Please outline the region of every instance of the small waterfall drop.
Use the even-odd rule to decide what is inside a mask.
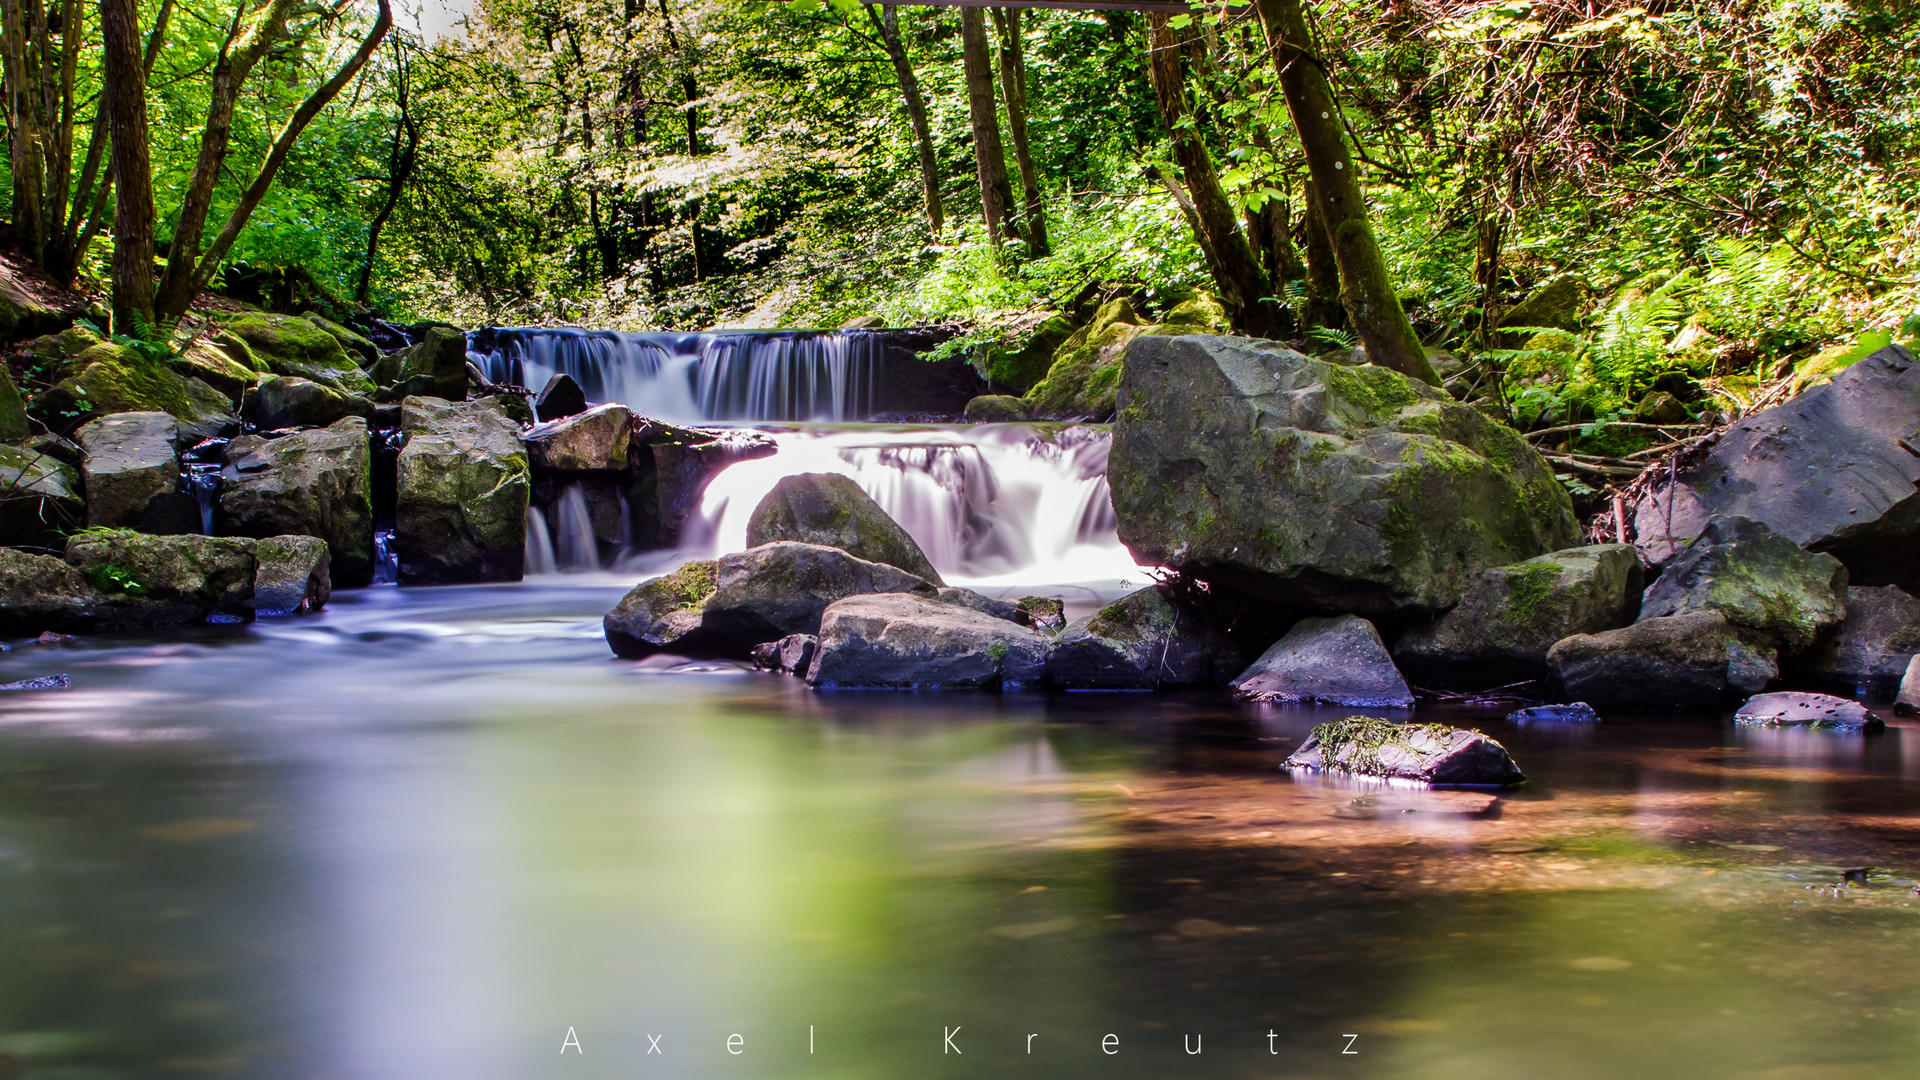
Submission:
[[[526,576],[549,575],[559,572],[558,562],[544,515],[537,507],[527,514],[526,529],[526,551],[524,571]]]
[[[591,513],[583,486],[576,483],[567,486],[553,505],[554,521],[553,553],[559,569],[566,572],[590,571],[600,569],[600,562]]]

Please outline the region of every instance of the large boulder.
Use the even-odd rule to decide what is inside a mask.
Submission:
[[[83,524],[84,505],[79,495],[80,479],[77,470],[49,455],[28,447],[0,445],[0,544],[59,548],[65,531]]]
[[[307,613],[323,607],[329,601],[331,584],[329,551],[325,541],[312,536],[286,535],[258,540],[254,546],[256,565],[251,603],[257,615],[270,616]]]
[[[355,361],[363,366],[371,364],[381,357],[379,346],[369,338],[346,326],[311,311],[304,313],[302,317],[335,339]]]
[[[87,500],[87,524],[93,526],[136,528],[143,532],[168,534],[200,531],[200,512],[194,500],[181,492],[180,433],[176,420],[162,411],[105,415],[82,426],[74,435],[86,453],[82,468]]]
[[[1012,688],[1035,684],[1043,677],[1049,638],[1029,628],[974,610],[907,593],[851,596],[831,604],[820,617],[817,649],[807,676],[809,684],[823,688],[901,688],[905,689]]]
[[[1920,655],[1916,655],[1909,663],[1899,685],[1895,705],[1896,712],[1901,715],[1913,715],[1920,712]]]
[[[1127,350],[1109,474],[1121,537],[1139,561],[1171,566],[1265,601],[1364,614],[1443,610],[1453,604],[1482,571],[1575,545],[1578,534],[1569,498],[1544,461],[1517,433],[1432,388],[1382,367],[1350,367],[1314,360],[1274,343],[1212,336],[1143,336]]]
[[[1876,732],[1885,728],[1882,720],[1858,702],[1829,695],[1800,692],[1781,692],[1757,695],[1747,700],[1734,715],[1735,723],[1751,726],[1789,728],[1846,733]]]
[[[109,601],[85,574],[59,557],[25,552],[11,547],[0,547],[0,636],[27,636],[47,631],[64,632],[89,629]]]
[[[1016,395],[1025,393],[1047,376],[1057,352],[1074,334],[1077,328],[1069,318],[1060,314],[1051,314],[1033,327],[1017,348],[1010,343],[988,347],[983,358],[985,373],[991,385],[1005,389]],[[973,420],[971,402],[968,407],[968,419]]]
[[[756,508],[748,523],[747,542],[751,547],[779,540],[836,547],[864,560],[888,564],[938,585],[942,583],[938,573],[915,540],[848,476],[828,473],[805,473],[782,477]]]
[[[741,656],[756,644],[793,634],[817,632],[823,612],[832,603],[850,596],[879,593],[918,593],[932,602],[941,602],[933,584],[888,564],[862,560],[838,548],[779,540],[725,556],[718,563],[717,588],[702,607],[705,631],[729,642]]]
[[[1078,690],[1144,690],[1161,686],[1224,682],[1239,671],[1241,659],[1236,649],[1198,613],[1172,603],[1164,589],[1157,586],[1139,590],[1066,627],[1054,640],[1046,661],[1047,681],[1057,687]]]
[[[374,370],[380,382],[392,384],[380,392],[381,401],[397,401],[409,396],[430,397],[459,402],[467,397],[468,375],[466,368],[467,339],[464,333],[451,327],[429,326],[415,343],[382,357]]]
[[[192,535],[154,537],[128,530],[89,529],[69,539],[65,560],[85,577],[102,597],[94,626],[150,626],[201,621],[216,613],[235,621],[250,618],[256,565],[253,540]]]
[[[569,416],[540,423],[527,430],[524,436],[531,463],[538,468],[560,471],[603,471],[626,470],[629,464],[629,446],[632,433],[632,413],[623,404],[608,403]]]
[[[397,458],[395,542],[402,584],[433,584],[520,580],[524,569],[526,527],[530,490],[530,469],[520,427],[492,397],[458,404],[435,398],[408,397],[403,404],[401,429],[406,440]]]
[[[1737,517],[1714,517],[1685,549],[1667,563],[1659,578],[1643,594],[1641,620],[1711,611],[1719,612],[1756,642],[1770,645],[1789,657],[1812,646],[1845,618],[1848,575],[1846,567],[1831,555],[1808,552],[1756,519]]]
[[[1574,635],[1556,644],[1547,657],[1550,669],[1567,696],[1599,706],[1656,711],[1716,709],[1730,689],[1759,689],[1737,669],[1752,654],[1741,648],[1734,631],[1720,611],[1707,611],[1643,620],[1626,627],[1595,634]]]
[[[1896,586],[1851,587],[1846,590],[1846,615],[1838,630],[1813,656],[1809,673],[1824,680],[1867,690],[1883,691],[1894,687],[1902,679],[1912,657],[1920,653],[1920,600]]]
[[[637,416],[629,446],[629,460],[640,484],[652,493],[636,507],[633,542],[643,548],[679,546],[686,522],[693,517],[706,486],[714,475],[737,461],[772,455],[778,448],[772,439],[762,433],[736,429],[703,429],[687,428]]]
[[[245,348],[247,365],[283,376],[303,378],[322,383],[342,392],[366,396],[373,394],[375,385],[337,337],[306,318],[251,312],[226,317],[225,335],[214,338],[234,350]]]
[[[1298,750],[1287,759],[1286,767],[1428,783],[1436,786],[1503,787],[1524,782],[1525,777],[1504,746],[1480,732],[1427,723],[1405,723],[1373,717],[1355,716],[1317,726]]]
[[[36,407],[52,426],[64,431],[88,418],[115,413],[160,411],[170,414],[179,422],[183,437],[195,441],[223,433],[235,424],[231,402],[225,395],[197,378],[183,377],[166,364],[125,346],[105,341],[70,359],[63,369],[71,373],[41,395]]]
[[[1651,489],[1634,507],[1636,541],[1652,563],[1664,562],[1705,529],[1715,516],[1743,516],[1759,520],[1800,546],[1833,554],[1848,566],[1853,584],[1920,586],[1920,562],[1911,555],[1920,543],[1920,458],[1913,450],[1915,433],[1920,430],[1920,368],[1906,349],[1891,345],[1844,369],[1829,382],[1739,421],[1708,447],[1682,464],[1674,481]]]
[[[1071,335],[1054,353],[1045,378],[1031,388],[1026,397],[1028,415],[1037,417],[1104,420],[1114,413],[1116,388],[1120,380],[1122,357],[1129,343],[1147,329],[1126,298],[1104,303],[1089,322]]]
[[[243,392],[241,413],[256,428],[268,430],[286,427],[325,427],[349,416],[370,418],[374,410],[373,403],[363,396],[344,392],[326,384],[299,377],[271,375],[260,380],[257,385]]]
[[[603,619],[603,631],[614,654],[623,658],[640,658],[678,646],[680,650],[711,647],[702,638],[687,639],[699,629],[700,609],[717,587],[717,563],[710,561],[691,561],[665,575],[645,581],[629,591]]]
[[[327,427],[270,439],[252,435],[236,438],[227,446],[214,522],[215,534],[266,539],[290,534],[316,537],[324,541],[330,553],[330,583],[354,588],[371,582],[374,570],[374,526],[371,500],[370,449],[365,420],[352,416]]]
[[[1248,700],[1287,702],[1312,702],[1372,708],[1411,708],[1415,702],[1412,691],[1394,664],[1372,623],[1348,614],[1333,618],[1308,618],[1300,621],[1231,683],[1237,697]]]
[[[252,356],[243,346],[228,348],[209,338],[195,337],[179,354],[169,358],[168,364],[178,374],[200,380],[219,392],[232,404],[238,405],[246,392],[261,379],[263,371],[252,366]]]
[[[1547,655],[1556,642],[1574,634],[1599,632],[1627,625],[1636,616],[1643,573],[1637,552],[1631,545],[1611,544],[1567,549],[1508,566],[1489,569],[1470,583],[1458,604],[1437,619],[1404,633],[1392,652],[1399,666],[1427,686],[1478,689],[1546,677]]]

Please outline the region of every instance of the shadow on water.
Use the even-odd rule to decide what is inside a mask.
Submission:
[[[1911,878],[1920,866],[1920,729],[1901,723],[1868,740],[1735,730],[1718,717],[1617,717],[1596,728],[1511,727],[1496,713],[1423,708],[1421,718],[1480,727],[1510,747],[1532,780],[1510,793],[1436,792],[1284,773],[1276,767],[1316,723],[1349,711],[1239,705],[1219,695],[815,695],[791,680],[720,665],[630,664],[607,659],[597,621],[619,589],[584,584],[345,593],[325,615],[151,640],[19,648],[0,657],[0,681],[66,670],[73,690],[0,699],[0,1076],[46,1080],[154,1076],[520,1079],[545,1076],[1790,1077],[1909,1075],[1920,1061],[1920,927]],[[556,1055],[570,1027],[587,1053]]]

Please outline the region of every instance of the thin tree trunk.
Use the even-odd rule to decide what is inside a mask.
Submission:
[[[1213,252],[1209,263],[1222,299],[1236,327],[1259,336],[1268,336],[1277,327],[1277,305],[1263,302],[1273,292],[1237,219],[1234,207],[1222,188],[1207,148],[1189,123],[1184,70],[1178,37],[1164,14],[1154,13],[1148,19],[1151,77],[1160,111],[1172,139],[1174,155],[1189,194],[1202,247]]]
[[[1301,0],[1256,0],[1257,8],[1308,165],[1320,213],[1340,271],[1343,303],[1372,363],[1436,385],[1440,383],[1400,303],[1375,236],[1368,224],[1366,204],[1355,172],[1330,85],[1310,47],[1311,38]]]
[[[999,72],[1009,130],[1022,183],[1024,207],[1024,228],[1029,253],[1036,258],[1049,254],[1045,214],[1044,197],[1028,140],[1026,80],[1020,9],[994,8],[992,13],[1000,41]]]
[[[994,97],[994,72],[985,25],[986,17],[980,8],[968,7],[961,10],[963,63],[967,91],[977,176],[988,240],[997,247],[1008,237],[1019,238],[1019,229],[1008,217],[1012,202],[1012,194],[1005,163]]]
[[[154,326],[153,231],[154,216],[145,95],[145,77],[141,62],[136,0],[100,0],[103,47],[103,82],[100,107],[108,113],[112,142],[112,164],[117,194],[112,265],[111,328],[115,334],[149,336]]]
[[[887,4],[881,8],[882,14],[876,14],[874,4],[862,5],[879,34],[894,69],[913,131],[922,181],[926,212],[931,233],[937,240],[943,229],[943,210],[937,161],[927,114],[926,102],[898,29],[897,5]]]
[[[38,0],[8,0],[0,16],[0,50],[6,93],[6,115],[9,138],[9,161],[12,178],[12,213],[14,238],[34,263],[43,261],[47,238],[42,227],[43,218],[44,146],[46,135],[42,125],[41,88],[44,72],[35,51],[42,51],[46,28],[45,12]]]
[[[364,304],[369,300],[372,274],[383,229],[415,171],[419,141],[419,127],[410,110],[410,72],[407,58],[396,40],[394,81],[396,103],[398,110],[392,150],[389,155],[388,186],[382,205],[370,225],[366,256],[355,292],[355,302]]]
[[[1345,312],[1340,299],[1340,276],[1331,241],[1318,209],[1319,200],[1312,181],[1308,180],[1305,185],[1302,226],[1302,246],[1305,251],[1307,293],[1301,318],[1306,326],[1336,329],[1345,324]]]

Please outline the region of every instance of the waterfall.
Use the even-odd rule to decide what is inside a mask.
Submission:
[[[526,553],[524,571],[526,576],[546,575],[558,572],[558,563],[543,513],[537,507],[530,510],[526,519]]]
[[[591,512],[583,486],[578,483],[568,484],[554,504],[554,528],[553,551],[559,570],[576,572],[600,569],[598,546],[595,536]]]
[[[489,380],[541,389],[554,374],[570,374],[592,402],[618,402],[651,417],[682,423],[735,420],[779,421],[864,419],[871,411],[885,347],[882,337],[867,331],[716,331],[693,333],[638,333],[570,328],[506,328],[474,332],[469,338],[470,357]]]

